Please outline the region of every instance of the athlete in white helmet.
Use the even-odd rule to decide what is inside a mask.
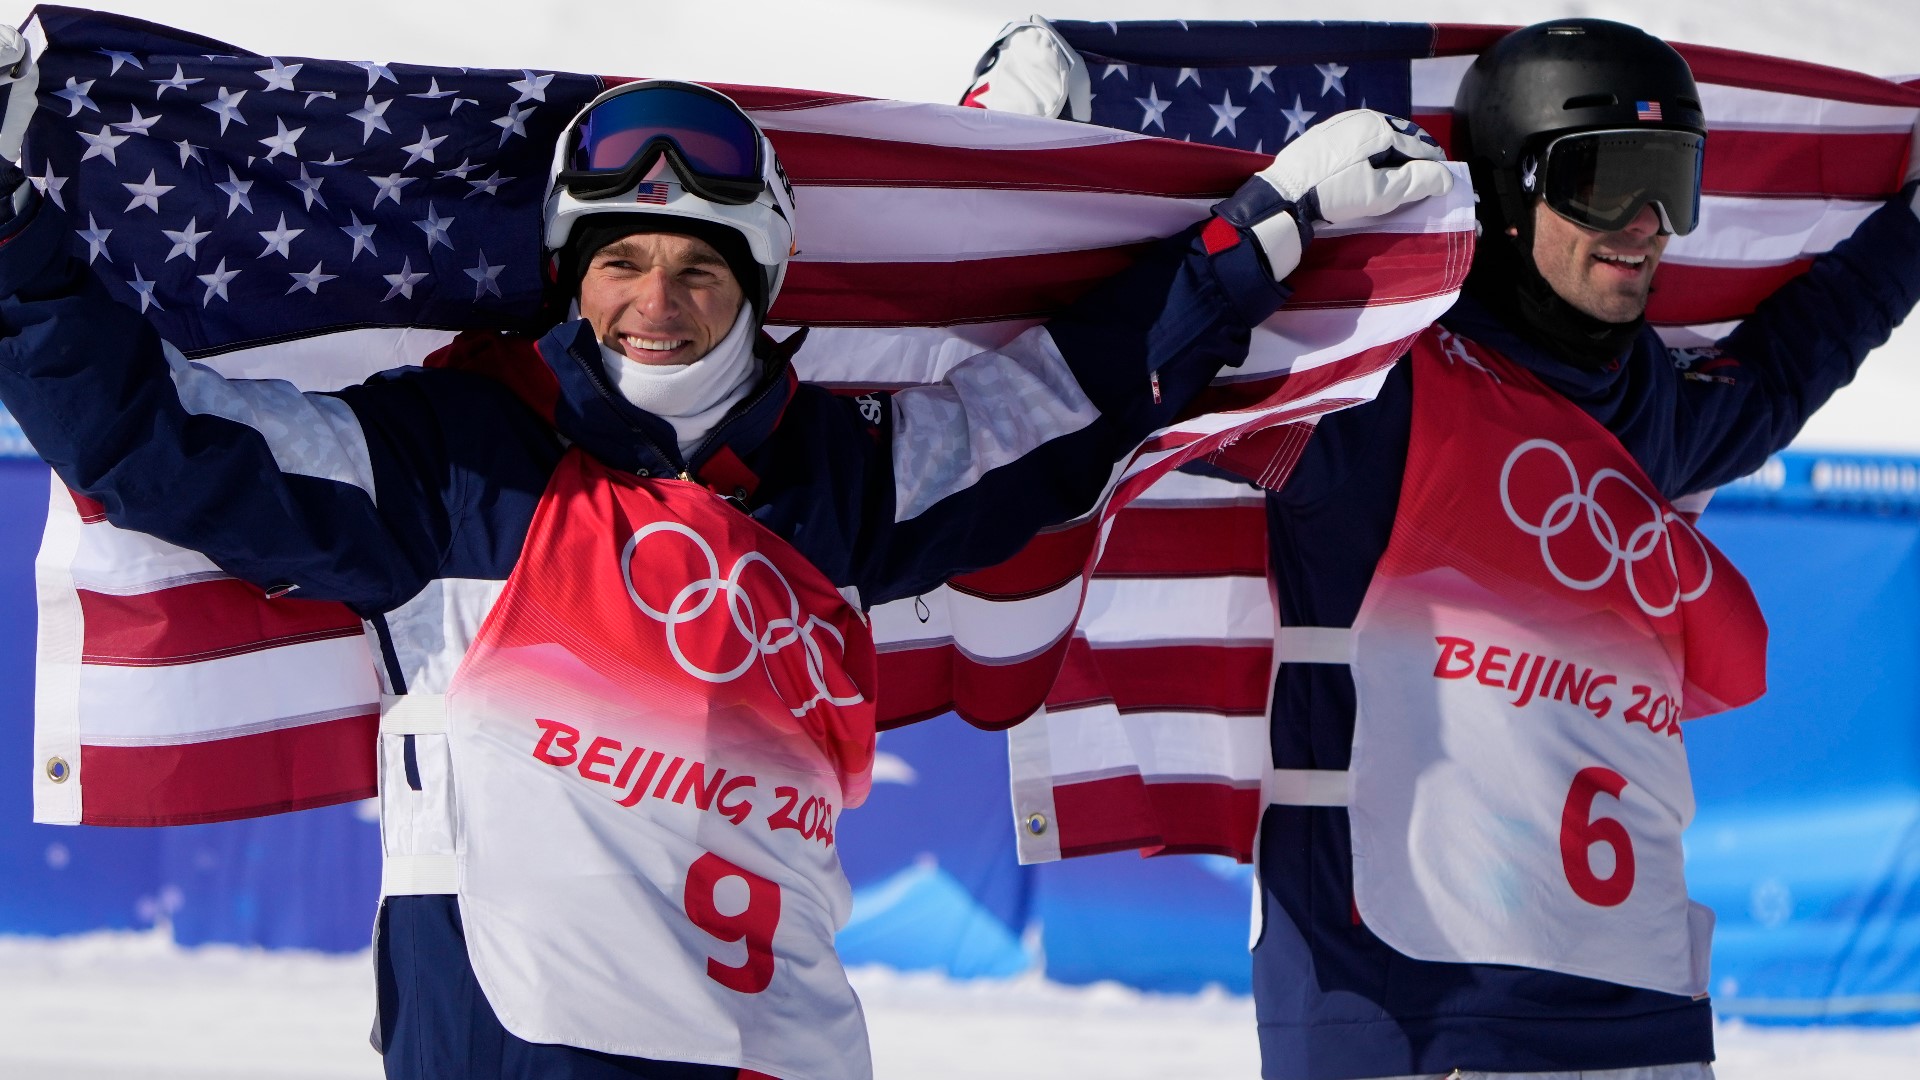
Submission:
[[[795,380],[782,348],[757,333],[793,252],[795,202],[764,134],[728,98],[693,84],[647,81],[610,90],[587,106],[561,137],[544,223],[556,282],[578,312],[537,341],[474,332],[433,360],[334,394],[299,394],[283,383],[252,386],[245,409],[210,407],[236,393],[212,372],[180,362],[68,252],[72,223],[2,164],[0,226],[0,398],[68,486],[110,507],[110,520],[204,551],[237,578],[349,604],[369,622],[387,694],[381,721],[383,885],[377,952],[381,1040],[389,1078],[864,1078],[871,1074],[863,1017],[833,949],[851,902],[835,841],[838,812],[865,797],[873,762],[876,659],[864,610],[1007,558],[1038,530],[1090,508],[1117,462],[1246,349],[1250,330],[1281,303],[1304,237],[1286,200],[1173,237],[1044,327],[962,362],[945,383],[852,401]],[[1297,170],[1393,204],[1445,189],[1447,174],[1421,145],[1379,167],[1302,138]],[[16,43],[0,38],[0,67],[31,71]]]

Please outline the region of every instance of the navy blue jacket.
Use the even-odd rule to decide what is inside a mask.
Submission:
[[[1333,808],[1270,807],[1264,816],[1260,860],[1266,920],[1254,970],[1264,1074],[1270,1080],[1321,1080],[1477,1071],[1578,1071],[1710,1060],[1713,1054],[1709,1003],[1526,968],[1422,962],[1398,954],[1358,922],[1354,906],[1347,811]],[[1920,221],[1908,207],[1911,187],[1764,304],[1718,347],[1726,364],[1667,350],[1649,328],[1622,362],[1606,372],[1577,369],[1522,339],[1471,299],[1463,299],[1441,323],[1521,364],[1610,430],[1669,499],[1717,486],[1753,471],[1792,439],[1810,413],[1843,384],[1920,299]],[[1324,418],[1284,489],[1268,496],[1271,566],[1283,625],[1352,626],[1394,524],[1409,445],[1412,402],[1410,366],[1394,368],[1375,401]],[[1353,680],[1342,665],[1282,665],[1272,712],[1273,764],[1278,768],[1340,770],[1349,767],[1354,711]]]

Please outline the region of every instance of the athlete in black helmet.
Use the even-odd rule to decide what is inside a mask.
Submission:
[[[1644,320],[1654,272],[1670,240],[1697,226],[1707,119],[1687,63],[1673,48],[1632,26],[1571,18],[1515,30],[1476,60],[1458,92],[1455,151],[1473,170],[1482,232],[1463,298],[1393,371],[1375,402],[1326,417],[1286,485],[1268,499],[1282,659],[1272,709],[1275,776],[1260,838],[1262,934],[1253,954],[1264,1077],[1311,1080],[1473,1074],[1701,1080],[1715,1054],[1705,971],[1712,918],[1686,899],[1679,835],[1694,807],[1677,720],[1748,701],[1762,690],[1765,624],[1738,574],[1671,504],[1749,473],[1783,445],[1920,299],[1920,229],[1913,182],[1713,349],[1713,379],[1692,377]],[[1345,656],[1321,657],[1288,637],[1311,627],[1352,628]],[[1333,798],[1313,798],[1330,773],[1345,775]]]
[[[1455,153],[1472,168],[1484,231],[1468,290],[1521,332],[1578,365],[1604,365],[1620,358],[1640,335],[1654,267],[1669,236],[1689,234],[1699,221],[1701,165],[1708,128],[1689,65],[1671,46],[1633,27],[1595,19],[1571,19],[1532,26],[1510,34],[1476,60],[1463,80],[1455,105]],[[1587,267],[1578,257],[1598,256],[1605,266]]]
[[[1692,231],[1700,215],[1700,157],[1710,130],[1688,65],[1674,49],[1631,26],[1572,18],[1515,30],[1476,61],[1458,94],[1456,148],[1473,170],[1482,234],[1464,296],[1392,371],[1374,401],[1323,418],[1282,489],[1268,493],[1269,564],[1279,619],[1267,807],[1261,821],[1254,984],[1264,1076],[1270,1080],[1469,1077],[1700,1080],[1711,1076],[1713,1034],[1705,965],[1712,917],[1687,901],[1679,840],[1693,803],[1678,720],[1749,701],[1763,689],[1764,625],[1743,580],[1671,503],[1751,472],[1783,445],[1920,299],[1920,164],[1897,195],[1711,349],[1673,355],[1644,321],[1654,270],[1672,237]],[[1002,36],[992,92],[980,81],[968,100],[1072,114],[1076,73],[1050,29],[1034,22]]]

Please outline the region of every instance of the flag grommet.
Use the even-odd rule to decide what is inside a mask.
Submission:
[[[1028,832],[1033,835],[1038,836],[1045,834],[1049,825],[1047,817],[1040,813],[1032,813],[1025,820],[1025,825]]]
[[[45,770],[48,779],[55,783],[64,783],[72,774],[71,766],[62,757],[54,756],[47,760]]]

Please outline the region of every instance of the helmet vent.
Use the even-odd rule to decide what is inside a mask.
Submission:
[[[1566,100],[1562,106],[1563,110],[1570,110],[1618,105],[1619,101],[1617,95],[1610,93],[1599,93],[1575,96]]]

